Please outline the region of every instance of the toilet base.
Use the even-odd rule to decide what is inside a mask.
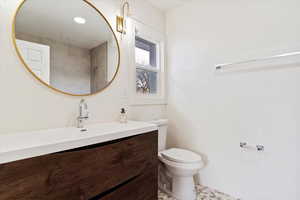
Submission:
[[[173,177],[172,188],[172,193],[174,197],[180,200],[196,200],[196,192],[195,185],[193,177]]]
[[[160,173],[165,175],[170,178],[171,183],[167,184],[169,179],[161,179],[162,183],[161,185],[164,190],[169,190],[173,197],[179,200],[196,200],[196,186],[194,180],[194,176],[199,173],[200,170],[203,165],[200,155],[198,161],[193,160],[193,162],[189,162],[186,158],[182,158],[182,162],[178,162],[171,159],[177,156],[165,154],[159,153],[159,159],[161,162],[163,167],[159,168],[166,173]],[[186,154],[186,150],[178,150],[174,149],[171,151],[177,151],[179,156],[182,152]],[[170,156],[170,159],[165,158],[166,155]]]

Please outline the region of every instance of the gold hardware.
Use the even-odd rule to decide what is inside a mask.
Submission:
[[[130,10],[130,6],[128,2],[126,1],[122,6],[122,11],[121,9],[122,13],[121,11],[122,16],[117,16],[116,21],[117,19],[116,26],[116,30],[120,33],[124,35],[126,34],[126,19],[130,14],[129,15]],[[125,8],[127,8],[127,13],[125,17],[125,14]]]
[[[122,34],[126,34],[126,31],[124,25],[124,18],[120,16],[117,16],[116,30],[120,33]]]

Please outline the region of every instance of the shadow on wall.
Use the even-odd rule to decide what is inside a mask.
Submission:
[[[207,155],[204,155],[206,154],[195,152],[198,153],[202,158],[203,166],[201,167],[200,172],[196,175],[194,176],[194,180],[196,184],[201,185],[203,185],[201,181],[201,171],[208,166],[209,162]]]

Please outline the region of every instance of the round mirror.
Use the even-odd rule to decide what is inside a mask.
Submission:
[[[110,85],[116,76],[119,68],[120,60],[120,51],[118,42],[115,34],[112,28],[102,13],[87,0],[23,0],[16,12],[13,25],[13,40],[18,54],[21,60],[30,73],[41,82],[51,88],[62,93],[77,96],[83,96],[95,94],[101,91]]]

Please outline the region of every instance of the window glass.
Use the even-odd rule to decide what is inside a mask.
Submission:
[[[136,47],[135,50],[136,59],[136,63],[142,65],[148,65],[149,67],[150,63],[150,52],[140,48]]]
[[[137,36],[136,36],[135,40],[136,40],[135,44],[136,48],[136,63],[144,65],[148,65],[153,67],[157,67],[157,45],[154,43],[141,38]]]
[[[143,69],[137,69],[136,78],[136,89],[137,93],[144,94],[153,94],[157,93],[157,82],[158,77],[157,72],[148,71]]]

